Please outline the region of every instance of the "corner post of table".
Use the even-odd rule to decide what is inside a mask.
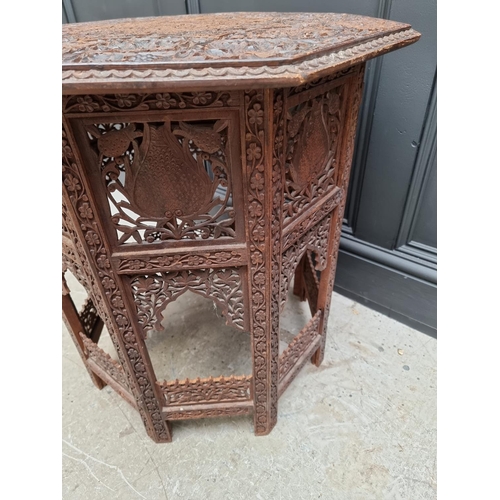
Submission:
[[[319,332],[322,337],[320,345],[311,358],[311,360],[316,366],[320,366],[324,357],[328,320],[330,311],[331,297],[333,292],[343,220],[355,142],[357,124],[363,89],[365,63],[358,65],[358,70],[348,86],[347,113],[339,156],[339,169],[337,175],[337,185],[342,191],[340,202],[333,212],[328,239],[328,256],[326,268],[321,273],[318,297],[318,309],[324,310],[322,316],[319,327]]]
[[[106,326],[117,353],[121,366],[124,370],[128,385],[149,436],[157,443],[172,441],[170,425],[163,417],[161,393],[157,386],[154,371],[140,329],[129,313],[132,309],[123,281],[114,268],[111,257],[111,250],[101,223],[95,215],[99,213],[98,207],[88,183],[80,154],[75,146],[71,128],[67,120],[63,116],[63,162],[62,166],[63,196],[63,204],[68,214],[68,227],[82,266],[87,269],[90,292],[99,315]]]
[[[252,339],[253,384],[254,406],[254,426],[256,435],[266,435],[272,430],[277,420],[279,333],[280,275],[281,269],[281,241],[283,182],[283,130],[284,120],[283,91],[266,89],[245,91],[242,110],[242,133],[244,181],[244,191],[247,240],[249,256],[248,289],[250,308],[250,328]]]
[[[90,369],[87,363],[88,356],[86,353],[82,338],[80,336],[85,330],[73,301],[70,295],[70,291],[67,285],[65,277],[63,272],[62,279],[62,318],[80,356],[84,365],[87,370],[92,381],[96,387],[100,390],[106,386],[107,384]]]

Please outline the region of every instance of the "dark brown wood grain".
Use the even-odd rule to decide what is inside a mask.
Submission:
[[[156,442],[172,441],[170,420],[253,414],[256,435],[268,434],[278,421],[278,399],[309,358],[318,366],[323,359],[331,297],[366,60],[416,41],[421,36],[405,24],[344,14],[302,14],[242,13],[111,21],[66,25],[63,31],[63,272],[71,271],[90,296],[81,312],[77,312],[63,281],[63,319],[94,382],[100,389],[107,383],[139,411],[149,435]],[[252,349],[252,373],[245,376],[158,382],[144,340],[149,331],[156,336],[167,305],[188,290],[215,301],[229,324],[250,334]],[[309,303],[313,318],[279,357],[280,317],[294,276],[294,292]],[[106,326],[119,358],[115,362],[97,346],[102,326]]]

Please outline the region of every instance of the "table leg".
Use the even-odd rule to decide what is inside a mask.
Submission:
[[[349,113],[345,125],[346,130],[341,147],[341,155],[337,177],[337,184],[342,190],[342,199],[334,211],[332,219],[328,241],[328,254],[327,266],[321,274],[318,301],[318,308],[324,311],[319,327],[322,338],[321,344],[310,360],[318,367],[322,362],[324,357],[328,319],[330,310],[331,298],[333,291],[343,219],[350,173],[352,161],[357,123],[363,88],[364,68],[363,63],[356,77],[352,79],[348,92],[349,98],[348,105]]]

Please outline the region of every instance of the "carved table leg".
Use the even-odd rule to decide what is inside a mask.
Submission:
[[[105,323],[118,355],[122,367],[127,377],[127,381],[148,434],[155,442],[171,442],[170,424],[164,420],[161,412],[163,399],[160,389],[156,387],[156,379],[140,329],[130,314],[133,309],[133,301],[120,276],[111,265],[110,253],[101,223],[94,215],[98,213],[97,205],[82,173],[81,159],[76,155],[69,129],[63,119],[63,204],[71,214],[70,219],[76,222],[70,230],[74,241],[78,242],[85,241],[86,245],[76,245],[79,253],[79,259],[89,270],[88,274],[94,276],[91,285],[94,290],[93,296],[97,301],[95,305]]]
[[[357,122],[363,87],[364,64],[357,75],[350,84],[348,108],[350,112],[345,125],[347,132],[344,137],[344,142],[341,146],[342,156],[340,160],[337,184],[342,190],[342,197],[340,203],[334,211],[332,219],[328,241],[328,260],[326,268],[321,274],[318,298],[318,308],[324,311],[319,327],[322,338],[321,344],[310,360],[318,367],[322,362],[324,357],[328,317],[329,317],[331,298],[333,290],[343,218],[347,194],[348,185],[353,153]]]
[[[277,421],[280,292],[282,178],[283,97],[281,91],[273,92],[269,90],[254,91],[245,92],[244,113],[244,140],[246,154],[245,191],[248,243],[250,260],[248,282],[248,289],[250,300],[250,327],[252,335],[252,348],[254,393],[254,425],[256,435],[265,435],[271,431]]]
[[[78,352],[89,374],[92,381],[97,388],[101,389],[106,386],[106,383],[91,370],[87,364],[87,358],[82,340],[79,333],[85,331],[84,327],[81,322],[80,318],[73,301],[69,294],[69,290],[66,285],[66,282],[63,275],[62,313],[63,320],[71,337],[74,342]]]

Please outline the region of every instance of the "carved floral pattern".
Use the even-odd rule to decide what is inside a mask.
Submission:
[[[113,359],[93,341],[84,335],[80,334],[81,339],[82,339],[87,356],[93,361],[127,392],[130,393],[130,389],[126,377],[125,373],[121,365]]]
[[[222,315],[226,316],[226,324],[232,325],[241,330],[245,329],[243,294],[240,275],[237,269],[202,269],[200,270],[188,270],[166,273],[160,273],[136,276],[131,279],[130,284],[136,305],[139,322],[146,336],[148,331],[155,329],[160,330],[164,311],[167,305],[188,290],[212,299],[221,309]]]
[[[135,256],[132,258],[123,258],[119,260],[119,273],[126,273],[135,272],[142,273],[148,271],[162,271],[177,270],[199,268],[205,268],[214,266],[221,267],[227,266],[238,267],[245,263],[246,252],[227,249],[208,252],[203,252],[179,254],[166,254],[154,257],[145,257]]]
[[[281,291],[280,284],[282,260],[282,231],[283,219],[282,215],[283,197],[285,151],[285,93],[283,89],[273,91],[273,129],[272,160],[271,221],[271,294],[270,309],[271,317],[270,350],[271,377],[270,400],[271,405],[270,420],[271,425],[275,424],[277,419],[278,383],[279,361],[279,350],[280,312]]]
[[[332,217],[330,213],[329,215],[325,217],[315,226],[310,229],[296,242],[283,253],[280,285],[281,287],[281,294],[280,311],[283,311],[287,300],[289,287],[295,271],[299,263],[308,250],[314,251],[316,261],[315,270],[321,270],[325,269],[328,256],[328,239]]]
[[[339,133],[342,128],[343,116],[343,86],[339,86],[296,106],[287,113],[287,144],[285,170],[286,169],[284,203],[284,225],[288,224],[299,213],[306,207],[320,199],[335,186],[335,177],[339,140]]]
[[[202,404],[226,402],[249,401],[251,396],[251,376],[239,376],[223,377],[209,378],[191,380],[187,379],[183,381],[175,380],[158,384],[164,393],[167,405],[183,405]]]
[[[416,42],[420,37],[420,33],[406,26],[399,23],[398,32],[376,37],[366,42],[362,42],[350,47],[333,49],[330,53],[295,63],[276,65],[246,66],[235,67],[231,66],[198,68],[192,67],[179,69],[173,68],[122,69],[118,67],[114,69],[78,68],[64,68],[62,73],[63,87],[69,89],[79,86],[83,83],[98,85],[111,80],[117,88],[124,87],[129,87],[131,83],[139,83],[149,82],[152,86],[160,82],[163,87],[167,81],[175,85],[189,78],[191,87],[203,89],[209,82],[217,81],[229,84],[234,88],[244,88],[248,81],[254,81],[258,78],[261,83],[272,83],[277,84],[284,83],[301,85],[305,78],[311,80],[327,71],[341,70],[358,65],[369,59]]]
[[[331,213],[340,202],[343,196],[343,191],[340,189],[334,189],[326,200],[326,202],[324,197],[321,204],[309,217],[299,218],[285,228],[283,238],[283,249],[286,250],[310,229],[313,227],[328,214]]]
[[[279,379],[281,383],[284,378],[295,366],[300,357],[304,354],[315,339],[320,335],[318,330],[322,312],[318,311],[303,329],[299,332],[281,355],[279,359]]]
[[[65,113],[82,113],[139,111],[177,109],[188,109],[208,107],[227,107],[237,103],[237,99],[229,92],[201,91],[203,92],[179,93],[164,93],[142,94],[129,93],[123,94],[63,96],[63,109]]]
[[[143,19],[102,21],[93,25],[63,25],[63,64],[68,67],[95,65],[118,67],[124,63],[130,68],[134,68],[133,63],[158,63],[172,67],[202,67],[208,64],[229,65],[232,61],[247,65],[256,60],[260,62],[301,59],[365,41],[390,31],[397,31],[410,26],[392,21],[346,14],[324,13],[280,13],[278,17],[272,13],[220,13],[209,17],[189,16],[147,18]]]
[[[265,433],[268,427],[267,396],[268,387],[270,382],[267,369],[268,343],[267,335],[268,305],[264,299],[266,290],[266,284],[268,273],[265,262],[265,247],[264,236],[266,232],[265,199],[264,181],[265,183],[263,153],[264,147],[264,128],[263,121],[259,116],[256,120],[253,112],[264,109],[264,96],[263,91],[252,90],[244,93],[246,115],[245,126],[246,131],[245,138],[246,159],[248,222],[247,231],[249,243],[250,264],[249,275],[251,294],[254,299],[251,304],[251,325],[254,359],[254,381],[255,407],[254,416],[256,433]]]
[[[330,238],[333,238],[333,242],[329,245],[331,254],[337,257],[340,241],[342,224],[346,200],[346,196],[349,180],[350,171],[352,163],[353,152],[359,108],[361,101],[363,88],[364,66],[361,66],[357,75],[351,82],[352,87],[349,106],[348,105],[349,113],[347,120],[347,144],[343,152],[343,156],[340,163],[342,168],[339,174],[337,184],[341,188],[343,195],[338,206],[333,214],[335,218],[333,222],[334,226],[334,231]],[[335,278],[337,262],[337,258],[331,259],[329,273],[327,277],[328,280],[323,320],[320,328],[322,337],[321,344],[315,357],[316,366],[320,364],[324,356],[326,337],[326,333]]]
[[[109,256],[101,236],[102,232],[92,212],[85,209],[90,205],[73,150],[63,128],[63,164],[62,169],[63,185],[66,189],[65,195],[73,210],[81,232],[87,244],[88,254],[92,259],[97,274],[91,283],[92,299],[107,327],[114,344],[121,364],[128,363],[129,369],[133,371],[133,377],[126,370],[128,385],[133,392],[138,403],[139,412],[149,434],[157,441],[170,441],[169,428],[163,418],[145,362],[142,357],[133,328],[126,309],[121,289],[118,285],[109,261]],[[67,226],[79,250],[80,260],[89,264],[74,227]],[[89,268],[88,276],[95,276]],[[95,282],[98,277],[100,285]],[[112,316],[107,313],[108,307]]]
[[[62,237],[62,270],[64,274],[68,270],[73,274],[78,281],[85,289],[89,294],[91,287],[88,277],[78,256],[74,245],[70,239],[68,229],[66,227]]]
[[[234,236],[234,210],[232,206],[232,191],[230,173],[226,157],[229,123],[226,119],[213,122],[204,122],[193,125],[187,122],[154,124],[144,123],[116,123],[87,126],[87,131],[106,189],[111,211],[111,221],[116,230],[119,244],[134,242],[138,244],[150,243],[172,239],[202,239]]]
[[[184,420],[204,418],[225,417],[229,417],[240,416],[249,414],[252,410],[251,406],[239,406],[233,407],[206,409],[189,409],[189,406],[183,411],[169,411],[166,409],[165,413],[167,420]]]

